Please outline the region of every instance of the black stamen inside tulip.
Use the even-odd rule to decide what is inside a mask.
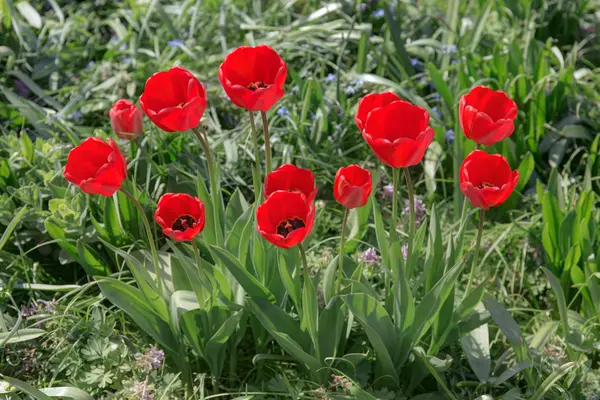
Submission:
[[[248,85],[248,89],[255,91],[260,88],[268,88],[266,87],[270,86],[262,81],[253,81]]]
[[[478,186],[479,189],[488,188],[490,188],[497,187],[497,186],[493,184],[488,182],[482,181]]]
[[[302,228],[306,226],[304,221],[298,218],[291,219],[287,219],[278,225],[276,230],[278,234],[284,236],[282,237],[287,237],[291,232],[297,229]]]
[[[174,221],[172,225],[172,229],[178,231],[182,231],[182,232],[192,227],[197,221],[195,218],[190,215],[181,215]]]

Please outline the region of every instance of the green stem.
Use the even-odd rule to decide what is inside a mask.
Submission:
[[[261,113],[263,125],[264,136],[266,159],[266,174],[269,174],[271,171],[271,154],[270,137],[269,133],[268,122],[266,112],[262,111]]]
[[[123,188],[121,188],[121,192],[123,192],[132,202],[138,210],[141,215],[144,226],[147,233],[149,244],[154,262],[155,266],[155,271],[158,289],[160,296],[163,296],[162,281],[160,272],[160,268],[157,250],[155,244],[150,223],[142,206],[139,202],[130,192]]]
[[[340,246],[339,257],[339,264],[337,281],[336,286],[336,292],[340,292],[343,275],[344,248],[345,240],[345,231],[348,217],[349,213],[349,209],[345,208],[341,230]]]
[[[306,253],[302,243],[300,243],[297,245],[300,251],[303,265],[303,273],[305,281],[306,282],[309,278],[309,273],[307,261]]]
[[[397,237],[396,227],[398,211],[397,209],[398,199],[398,169],[393,167],[393,191],[392,218],[390,232],[389,237],[390,235],[390,243],[394,243]]]
[[[192,128],[192,130],[202,147],[207,161],[207,167],[209,172],[210,184],[210,192],[213,204],[213,220],[215,228],[215,233],[218,246],[222,246],[221,239],[220,214],[220,209],[221,203],[219,195],[219,189],[217,183],[217,178],[216,171],[213,166],[212,156],[205,127],[202,127],[202,134],[197,128]]]
[[[200,277],[202,273],[201,266],[201,260],[198,247],[197,246],[195,239],[194,239],[190,242],[192,242],[192,246],[197,266],[200,275]]]
[[[463,300],[468,295],[471,289],[473,282],[475,275],[476,277],[478,267],[477,262],[478,255],[481,243],[484,221],[484,211],[482,208],[480,211],[480,216],[478,228],[478,232],[476,242],[476,246],[474,250],[474,253],[471,265],[471,269],[466,289],[464,295]]]
[[[250,122],[253,142],[254,148],[255,162],[255,166],[254,183],[255,199],[258,199],[260,196],[260,182],[262,181],[261,174],[260,154],[257,135],[256,129],[253,112],[249,111]]]
[[[412,272],[411,270],[413,253],[414,249],[414,239],[416,227],[415,216],[415,211],[414,206],[415,206],[413,185],[411,177],[408,168],[404,168],[404,173],[407,185],[408,194],[409,198],[410,215],[409,226],[408,249],[407,254],[407,264],[406,269],[409,278]]]

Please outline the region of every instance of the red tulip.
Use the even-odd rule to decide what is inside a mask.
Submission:
[[[306,202],[305,198],[302,194],[297,192],[277,191],[267,198],[265,202],[258,207],[256,215],[257,219],[257,229],[262,237],[276,246],[283,248],[290,248],[302,242],[311,231],[315,216],[315,208],[314,204]]]
[[[166,193],[159,200],[155,214],[155,220],[161,227],[165,235],[177,241],[190,241],[203,230],[205,223],[205,207],[202,201],[198,198],[182,193]]]
[[[492,207],[501,205],[510,195],[518,184],[519,178],[519,172],[516,170],[512,172],[506,159],[502,156],[498,154],[491,155],[481,150],[475,150],[467,156],[462,165],[460,171],[460,176],[461,190],[473,206],[487,210]]]
[[[434,138],[434,131],[429,126],[429,115],[426,110],[399,99],[395,94],[388,92],[381,94],[373,94],[365,96],[359,103],[358,111],[354,119],[362,133],[363,137],[381,162],[395,168],[414,166],[421,161],[427,148]]]
[[[90,137],[70,151],[66,165],[63,172],[66,179],[70,182],[80,187],[81,190],[89,194],[97,194],[105,196],[111,196],[122,187],[122,183],[126,179],[127,163],[115,141],[109,138],[107,143],[97,137]]]
[[[143,110],[153,123],[166,132],[185,131],[198,126],[207,104],[206,92],[203,86],[193,74],[181,67],[174,67],[167,71],[154,73],[147,81],[143,93],[140,98],[140,104]]]
[[[372,189],[372,179],[371,174],[368,170],[364,169],[357,165],[351,165],[339,169],[336,175],[334,183],[334,196],[337,201],[345,207],[350,209],[364,206],[367,202]]]
[[[460,123],[466,137],[482,145],[489,146],[510,136],[514,130],[514,119],[516,118],[518,111],[516,103],[509,98],[507,94],[501,91],[495,91],[483,86],[478,86],[472,89],[470,93],[461,97],[459,107],[459,115]]]
[[[142,111],[131,102],[125,99],[121,99],[113,105],[109,112],[109,116],[111,121],[111,125],[113,130],[117,136],[123,139],[134,139],[137,135],[141,134],[143,129],[142,122]]]
[[[267,175],[265,179],[264,196],[267,198],[276,191],[280,191],[299,192],[305,196],[307,202],[313,202],[317,193],[317,189],[313,172],[307,169],[297,167],[291,164],[284,164]]]
[[[268,111],[284,94],[283,86],[285,82],[287,73],[287,66],[283,60],[270,46],[260,45],[256,47],[243,46],[238,48],[226,56],[219,68],[219,78],[225,91],[235,105],[251,111]]]

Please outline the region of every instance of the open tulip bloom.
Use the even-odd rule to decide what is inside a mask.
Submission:
[[[467,138],[472,140],[481,145],[490,146],[509,137],[514,132],[514,119],[516,118],[518,111],[516,103],[509,98],[507,94],[501,91],[495,91],[483,86],[477,86],[471,90],[469,94],[461,97],[459,108],[459,117],[461,126]]]
[[[278,191],[298,192],[305,196],[307,202],[312,203],[317,193],[317,189],[313,172],[310,170],[297,167],[291,164],[284,164],[266,176],[264,187],[264,194],[265,198]]]
[[[284,61],[270,46],[260,45],[255,47],[243,46],[236,49],[226,56],[219,69],[219,79],[225,91],[231,100],[236,106],[252,111],[267,111],[285,94],[283,88],[287,74],[287,67]]]
[[[147,81],[143,93],[140,98],[140,105],[151,121],[161,129],[167,132],[182,132],[197,127],[205,110],[207,103],[206,93],[204,87],[192,73],[180,67],[174,67],[167,71],[154,73]]]
[[[205,208],[203,202],[198,198],[182,193],[167,193],[160,198],[156,209],[155,216],[156,221],[161,227],[165,235],[177,241],[191,241],[203,230],[205,223]]]
[[[460,187],[465,196],[473,206],[485,210],[502,204],[510,195],[518,184],[519,178],[519,171],[511,171],[507,161],[503,156],[496,154],[489,154],[481,150],[474,150],[465,159],[460,169]]]
[[[104,196],[111,196],[121,188],[123,182],[126,178],[127,167],[127,163],[115,141],[108,138],[108,143],[99,138],[92,137],[87,139],[69,153],[66,165],[64,169],[64,176],[70,182],[80,187],[81,190],[89,194],[98,194]]]
[[[381,162],[394,168],[405,168],[418,164],[422,159],[427,148],[432,142],[434,135],[434,131],[429,125],[429,115],[426,110],[402,100],[390,91],[382,94],[371,94],[366,96],[359,102],[358,111],[355,117],[356,123],[367,143]]]

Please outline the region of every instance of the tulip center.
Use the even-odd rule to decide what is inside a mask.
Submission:
[[[178,231],[182,231],[182,232],[194,226],[194,225],[197,221],[195,218],[190,215],[185,214],[180,216],[174,221],[172,225],[172,229]]]
[[[306,226],[304,220],[297,218],[288,218],[279,224],[276,229],[277,234],[281,235],[285,238],[293,231],[300,228],[304,228]]]
[[[255,91],[260,88],[267,88],[269,85],[265,83],[261,80],[262,81],[253,81],[249,84],[247,88],[253,91]]]
[[[488,188],[495,188],[498,186],[494,184],[487,182],[483,181],[477,186],[479,189]]]

